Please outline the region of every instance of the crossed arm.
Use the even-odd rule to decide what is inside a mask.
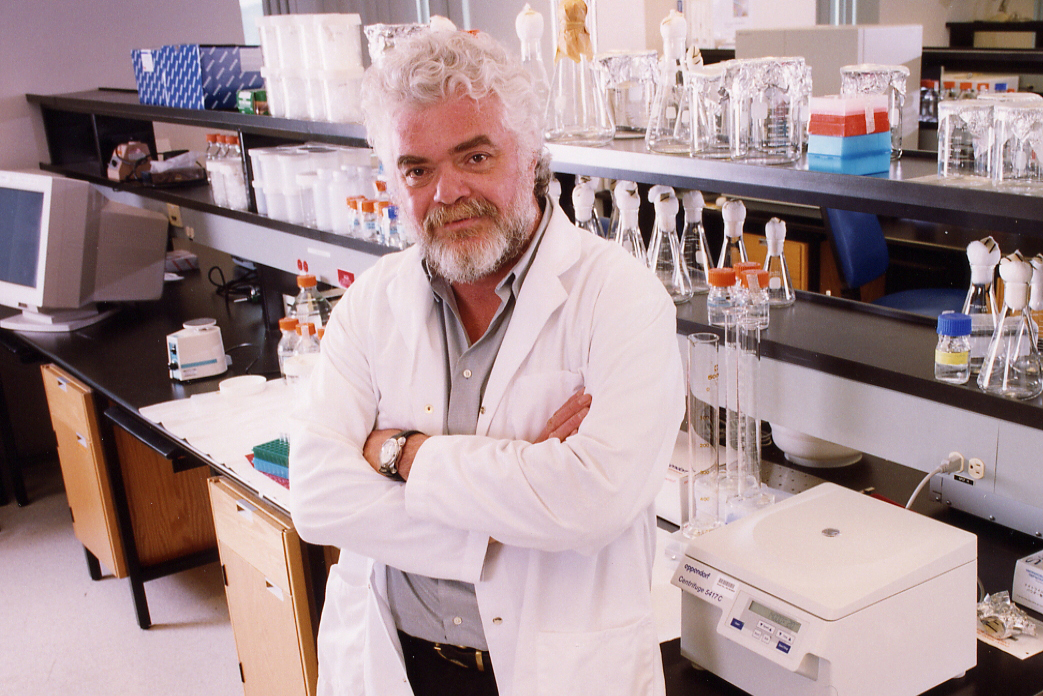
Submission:
[[[576,432],[589,410],[592,398],[581,388],[566,401],[554,414],[534,442],[536,444],[553,438],[562,441]],[[383,429],[373,431],[367,438],[363,448],[363,456],[375,471],[380,469],[380,450],[383,443],[389,438],[398,433],[401,429]],[[424,434],[416,434],[408,438],[398,465],[398,470],[403,479],[408,480],[411,467],[418,448],[430,437]]]

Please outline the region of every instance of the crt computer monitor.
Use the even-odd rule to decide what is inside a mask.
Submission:
[[[0,321],[0,327],[21,331],[61,332],[75,330],[96,322],[115,311],[102,303],[158,299],[162,292],[168,220],[161,214],[106,199],[91,183],[38,172],[0,171],[0,305],[20,309],[21,313]]]

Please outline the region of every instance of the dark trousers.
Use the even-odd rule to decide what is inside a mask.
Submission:
[[[484,672],[472,667],[462,667],[440,656],[434,649],[432,643],[415,638],[399,631],[399,635],[403,650],[407,675],[415,696],[497,696],[498,692],[491,663],[484,665]]]

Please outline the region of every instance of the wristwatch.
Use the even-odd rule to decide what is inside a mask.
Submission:
[[[411,435],[420,434],[418,430],[407,430],[398,433],[385,441],[382,445],[380,451],[380,466],[377,472],[393,480],[404,481],[397,468],[406,442]]]

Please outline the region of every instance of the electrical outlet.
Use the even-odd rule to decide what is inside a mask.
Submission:
[[[973,458],[968,461],[967,469],[970,476],[975,479],[982,479],[985,475],[985,464],[981,459]]]
[[[167,214],[170,225],[177,227],[183,227],[183,223],[180,206],[171,203],[167,203]]]

